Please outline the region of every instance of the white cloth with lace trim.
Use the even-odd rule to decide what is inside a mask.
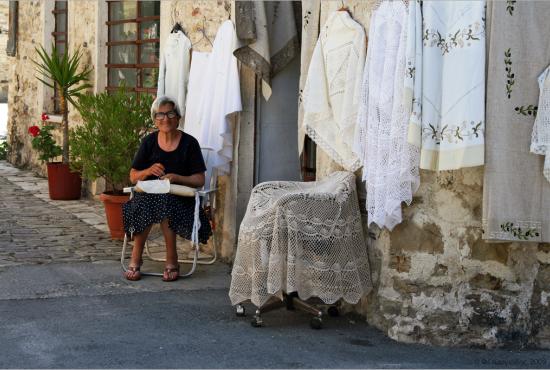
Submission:
[[[301,129],[336,162],[347,170],[354,171],[358,169],[361,164],[358,158],[352,150],[359,103],[361,80],[364,65],[366,50],[366,37],[363,27],[351,18],[347,11],[337,11],[330,14],[325,24],[322,28],[311,59],[303,95],[304,116]]]
[[[420,168],[431,170],[451,170],[484,164],[485,100],[485,1],[454,1],[424,0],[422,4],[423,36],[422,63],[422,110],[421,125],[411,123],[409,141],[421,149]]]
[[[532,138],[530,150],[533,153],[545,156],[543,171],[545,178],[550,182],[550,65],[543,72],[538,79],[540,93],[537,113],[532,133]]]
[[[407,12],[407,5],[402,1],[383,1],[373,14],[370,25],[368,50],[362,88],[362,95],[358,118],[358,130],[355,149],[363,162],[363,179],[366,183],[368,224],[375,223],[381,228],[385,227],[391,230],[402,221],[401,203],[411,204],[413,194],[419,187],[419,149],[407,142],[408,126],[413,104],[413,97],[415,90],[413,76],[409,77],[406,73],[406,50],[412,48],[407,43],[407,35],[410,31],[408,22],[414,22],[417,16],[415,2],[411,2],[411,21]],[[414,32],[410,35],[412,43],[417,42]],[[408,62],[414,63],[414,52]]]
[[[357,198],[354,174],[347,172],[336,172],[317,182],[268,182],[257,185],[252,192],[245,216],[240,227],[237,251],[232,272],[232,278],[229,296],[233,305],[248,300],[260,308],[272,296],[282,297],[282,293],[297,292],[301,300],[316,296],[328,305],[342,299],[349,303],[356,303],[370,291],[372,286],[367,248],[364,238]]]

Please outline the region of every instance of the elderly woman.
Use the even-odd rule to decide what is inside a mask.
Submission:
[[[172,183],[197,188],[204,186],[206,169],[198,141],[177,128],[181,115],[180,110],[175,100],[165,96],[159,96],[153,103],[151,110],[152,117],[158,130],[145,137],[134,159],[130,173],[130,181],[135,184],[138,180],[167,179]],[[183,197],[170,194],[158,194],[136,193],[133,199],[125,204],[123,210],[125,233],[134,235],[134,245],[128,269],[124,274],[127,280],[137,280],[141,278],[140,270],[144,245],[153,224],[160,223],[166,245],[166,262],[162,281],[173,281],[178,279],[179,267],[176,246],[176,234],[190,240],[194,219],[195,198]],[[199,230],[199,242],[206,243],[211,233],[211,227],[201,207],[200,212],[201,226]]]

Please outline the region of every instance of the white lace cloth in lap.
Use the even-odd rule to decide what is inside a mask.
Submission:
[[[322,28],[309,65],[308,74],[304,89],[303,100],[304,116],[301,129],[336,162],[347,170],[354,171],[360,167],[361,163],[352,150],[356,124],[362,73],[364,67],[366,38],[363,27],[351,18],[347,11],[337,11],[330,14],[325,24]]]
[[[546,179],[550,182],[550,66],[539,76],[538,81],[540,92],[537,115],[535,121],[532,133],[532,140],[530,150],[533,153],[543,155],[545,156],[543,173]]]
[[[367,249],[362,230],[361,217],[358,206],[354,174],[347,172],[336,172],[318,182],[268,182],[257,185],[252,192],[245,216],[240,227],[237,251],[232,272],[232,278],[229,296],[233,305],[248,299],[259,308],[273,295],[282,298],[282,292],[297,292],[300,298],[318,297],[326,303],[333,303],[341,298],[350,303],[356,303],[372,289]]]
[[[355,149],[364,163],[363,179],[366,183],[368,224],[375,223],[380,227],[386,227],[390,230],[402,221],[401,203],[411,204],[412,196],[419,186],[419,149],[407,142],[409,117],[411,116],[414,82],[407,81],[405,72],[408,25],[408,15],[406,5],[401,1],[383,1],[371,17],[367,58],[364,74]]]

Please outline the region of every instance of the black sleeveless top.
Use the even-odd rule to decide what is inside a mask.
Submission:
[[[161,163],[165,168],[165,174],[172,173],[184,176],[188,176],[206,171],[206,167],[204,161],[198,141],[190,135],[182,131],[182,135],[179,144],[175,150],[168,152],[162,150],[158,144],[158,130],[144,137],[132,164],[132,168],[140,171],[148,168],[155,163]],[[150,176],[145,180],[157,179],[157,176]]]

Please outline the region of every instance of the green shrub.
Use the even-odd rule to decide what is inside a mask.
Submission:
[[[2,142],[0,142],[0,160],[5,160],[7,159],[7,155],[9,148],[9,147],[6,141]]]
[[[75,170],[79,170],[84,178],[92,180],[102,177],[107,181],[107,190],[111,189],[116,193],[122,193],[123,187],[129,184],[129,173],[133,158],[139,147],[141,140],[154,126],[150,114],[150,109],[152,102],[152,97],[148,95],[142,95],[138,98],[133,94],[126,94],[122,88],[112,94],[105,92],[97,95],[89,94],[80,96],[77,107],[84,121],[83,125],[71,129],[70,137],[71,145],[71,167]]]

